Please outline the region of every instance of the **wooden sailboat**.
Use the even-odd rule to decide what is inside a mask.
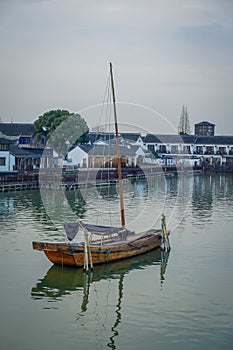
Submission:
[[[72,266],[77,267],[83,267],[87,272],[90,267],[92,270],[94,264],[103,264],[119,260],[128,258],[145,253],[159,247],[166,250],[170,250],[169,237],[169,232],[166,228],[165,215],[162,216],[160,229],[153,228],[144,232],[136,233],[127,229],[125,221],[124,204],[121,165],[121,157],[120,153],[118,129],[114,83],[112,66],[110,62],[110,74],[112,94],[116,142],[116,148],[118,175],[121,221],[121,227],[104,226],[100,226],[88,224],[80,220],[76,222],[67,223],[64,225],[68,238],[70,242],[59,243],[41,242],[33,242],[33,249],[43,251],[51,262],[55,264]],[[84,235],[84,241],[76,243],[72,241],[80,228]]]

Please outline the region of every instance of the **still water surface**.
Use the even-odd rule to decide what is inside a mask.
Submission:
[[[63,268],[51,265],[42,252],[32,251],[32,240],[42,240],[59,241],[65,239],[62,222],[80,217],[89,222],[103,224],[119,224],[117,188],[115,186],[98,188],[91,188],[66,192],[53,190],[0,193],[0,278],[1,326],[0,330],[2,350],[25,349],[49,349],[54,350],[87,349],[180,349],[233,349],[233,174],[222,175],[202,175],[166,178],[159,176],[146,180],[128,181],[124,182],[126,219],[130,228],[137,230],[159,225],[161,213],[165,212],[169,226],[172,230],[171,241],[172,249],[169,254],[162,254],[157,250],[143,256],[104,266],[95,267],[93,274],[85,275],[81,269]]]

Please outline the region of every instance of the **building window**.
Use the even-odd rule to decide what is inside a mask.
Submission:
[[[0,149],[1,151],[5,151],[9,150],[9,145],[4,143],[0,144]]]
[[[31,138],[29,137],[20,137],[18,141],[18,143],[23,145],[30,144],[31,140]]]
[[[154,152],[154,145],[148,145],[148,150],[152,152],[153,150]]]
[[[178,146],[176,145],[172,145],[171,148],[171,153],[179,153]]]
[[[5,166],[6,164],[6,158],[4,157],[0,157],[0,166]]]

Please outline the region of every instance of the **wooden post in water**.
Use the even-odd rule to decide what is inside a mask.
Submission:
[[[161,222],[162,234],[162,245],[161,249],[166,251],[170,251],[171,247],[170,249],[170,244],[167,230],[166,225],[166,219],[164,214],[162,214]]]

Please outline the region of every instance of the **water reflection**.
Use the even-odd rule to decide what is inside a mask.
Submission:
[[[86,207],[86,202],[81,193],[79,189],[77,189],[73,191],[69,191],[64,194],[66,194],[66,198],[72,210],[76,215],[78,218],[82,219],[85,217]]]
[[[62,300],[65,296],[70,295],[76,291],[82,291],[81,314],[87,312],[90,295],[90,289],[93,283],[103,280],[118,280],[117,301],[115,305],[114,315],[114,322],[111,328],[112,333],[109,338],[108,347],[115,349],[115,338],[118,334],[117,328],[121,321],[121,313],[123,294],[123,286],[124,278],[132,271],[136,269],[145,269],[149,266],[156,265],[160,268],[160,285],[161,289],[165,280],[165,274],[169,256],[169,252],[163,252],[159,250],[155,250],[146,254],[121,261],[104,265],[95,266],[94,271],[88,274],[84,273],[82,269],[77,269],[53,265],[48,271],[43,279],[38,280],[36,286],[31,289],[31,298],[34,300],[46,299],[48,301],[55,301]]]
[[[143,179],[131,179],[130,182],[132,184],[134,191],[134,197],[139,198],[145,197],[144,198],[148,196],[148,182],[146,178]]]
[[[40,272],[48,263],[45,257],[39,255],[31,250],[31,240],[63,240],[61,233],[54,230],[41,200],[39,190],[29,191],[0,193],[1,215],[0,235],[2,264],[1,276],[2,284],[1,293],[3,322],[1,343],[11,348],[34,348],[39,328],[43,348],[57,349],[57,343],[68,350],[76,347],[89,349],[126,348],[129,343],[132,348],[165,348],[172,344],[177,348],[216,348],[230,349],[232,344],[232,270],[232,217],[233,195],[233,174],[196,175],[191,182],[187,176],[187,194],[191,190],[190,200],[185,223],[171,236],[172,244],[172,262],[169,256],[168,267],[166,271],[167,256],[155,251],[150,254],[118,263],[96,267],[92,275],[84,275],[82,270],[63,268],[54,266],[45,274]],[[149,186],[148,195],[141,190],[143,181],[134,193],[132,182],[125,181],[126,193],[126,203],[130,203],[127,212],[127,223],[141,213],[142,214],[137,222],[138,230],[143,229],[165,208],[165,213],[170,212],[178,217],[184,210],[182,189],[185,178],[156,176],[148,179]],[[107,201],[92,188],[87,188],[84,203],[75,189],[66,194],[67,201],[76,208],[80,205],[81,214],[87,222],[95,222],[97,209],[113,209],[118,213],[118,199]],[[47,190],[47,196],[53,211],[57,197],[52,190]],[[22,323],[22,314],[16,311],[20,307],[24,312],[26,321]],[[99,223],[106,221],[105,215],[100,215]],[[61,210],[66,210],[64,202],[60,202]],[[50,323],[49,332],[46,321],[49,317]],[[144,346],[143,339],[147,339],[148,345]],[[115,224],[118,214],[112,217]],[[34,316],[35,322],[28,322]],[[140,332],[133,331],[140,328]]]
[[[216,209],[216,203],[218,203],[219,210],[221,210],[221,202],[225,201],[227,206],[232,206],[233,198],[233,178],[232,174],[211,174],[209,175],[201,175],[195,176],[191,179],[187,177],[181,178],[174,177],[164,178],[158,176],[145,179],[132,179],[124,182],[125,198],[125,208],[127,219],[127,223],[133,231],[136,229],[141,230],[145,228],[145,224],[157,226],[156,220],[159,222],[162,210],[166,212],[168,225],[172,230],[184,215],[186,208],[191,209],[193,219],[198,222],[201,222],[200,218],[204,220],[208,220]],[[42,191],[35,190],[31,191],[23,191],[4,193],[0,193],[0,219],[15,226],[15,220],[30,220],[40,231],[40,238],[45,235],[47,240],[47,232],[50,236],[53,230],[55,235],[60,240],[64,238],[63,225],[64,221],[71,221],[80,218],[96,224],[119,225],[119,205],[118,190],[116,184],[112,184],[105,186],[100,186],[80,190],[78,189],[63,192],[49,189]],[[41,192],[43,192],[43,202],[41,196]]]
[[[101,198],[109,201],[113,201],[117,199],[118,197],[118,195],[116,183],[113,183],[109,185],[103,185],[103,184],[96,186],[97,192],[101,197]]]
[[[193,214],[194,217],[199,216],[206,216],[210,217],[212,215],[213,195],[213,184],[212,177],[204,177],[198,176],[200,177],[195,177],[194,182],[192,198]]]
[[[82,269],[77,268],[64,267],[53,265],[47,272],[43,279],[39,280],[35,287],[32,288],[31,295],[32,299],[51,298],[55,300],[80,288],[84,289],[89,285],[103,279],[118,279],[122,275],[127,275],[131,270],[145,268],[152,265],[160,265],[160,278],[161,286],[164,282],[167,263],[168,261],[169,253],[156,250],[143,255],[116,262],[103,265],[95,266],[94,271],[88,274],[84,273]]]
[[[0,198],[0,216],[6,217],[7,216],[11,214],[13,210],[14,206],[14,199],[12,198],[7,197],[5,198]]]
[[[192,214],[194,218],[208,219],[212,216],[215,209],[215,205],[219,204],[222,201],[226,201],[228,205],[232,205],[233,197],[233,178],[232,174],[211,174],[208,176],[195,176],[194,181],[192,195]]]

